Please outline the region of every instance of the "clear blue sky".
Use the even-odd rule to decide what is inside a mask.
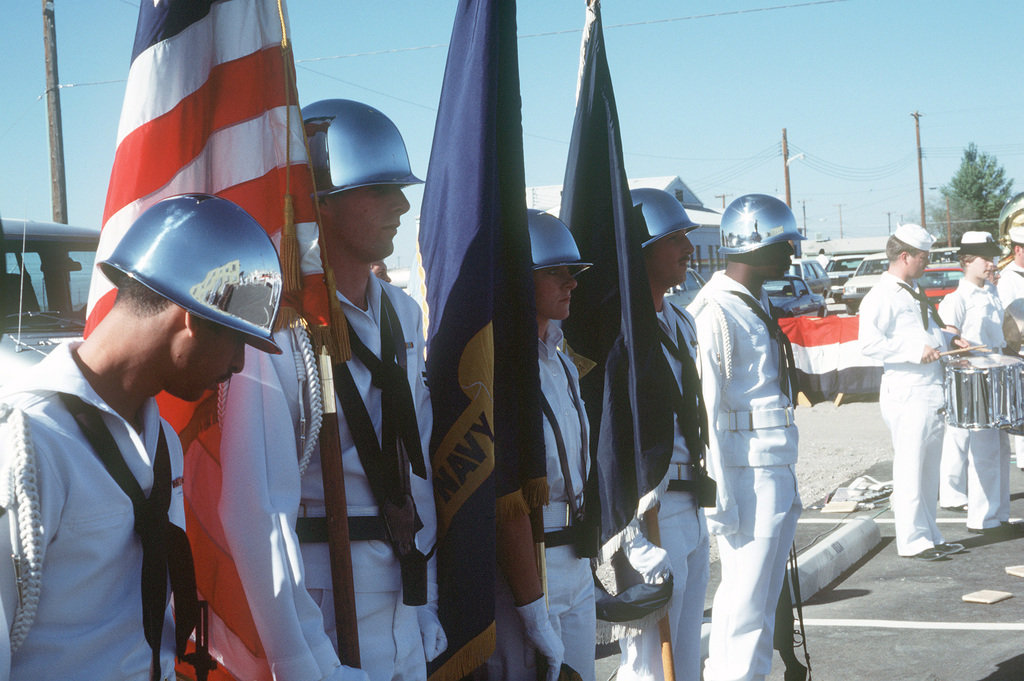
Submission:
[[[630,178],[679,175],[708,206],[721,208],[720,194],[784,193],[780,132],[787,127],[791,155],[807,154],[790,165],[794,210],[800,223],[805,209],[808,234],[838,238],[840,208],[844,237],[885,235],[888,221],[919,219],[913,111],[920,111],[926,198],[933,200],[958,167],[962,150],[970,141],[996,156],[1024,192],[1023,90],[1020,86],[1019,32],[1024,14],[1020,1],[857,0],[800,6],[799,0],[603,0],[605,32]],[[302,104],[330,96],[358,99],[382,109],[403,131],[414,171],[425,175],[447,48],[407,49],[448,43],[456,0],[365,2],[297,0],[289,8]],[[100,224],[138,9],[133,0],[55,0],[60,82],[62,104],[70,223]],[[38,0],[7,1],[0,27],[0,216],[51,219],[41,4]],[[561,184],[572,121],[585,0],[521,0],[518,7],[527,179],[529,185]],[[410,264],[421,190],[411,189],[412,210],[405,218],[390,265]]]

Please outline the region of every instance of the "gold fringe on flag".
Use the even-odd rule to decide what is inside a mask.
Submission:
[[[293,196],[289,193],[284,195],[284,219],[281,242],[280,255],[283,279],[284,292],[294,294],[300,292],[302,288],[302,282],[298,241],[295,221],[294,202]]]
[[[521,516],[529,516],[530,510],[521,488],[497,498],[496,501],[496,522],[500,524]]]
[[[550,492],[546,476],[535,478],[527,481],[522,488],[523,498],[531,510],[548,504]]]

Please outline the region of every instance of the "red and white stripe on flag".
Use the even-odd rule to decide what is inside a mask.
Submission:
[[[236,202],[262,224],[278,245],[283,222],[283,198],[288,180],[290,193],[296,197],[295,212],[301,259],[300,272],[305,276],[322,274],[312,195],[312,182],[307,167],[300,112],[296,104],[292,58],[282,50],[282,26],[287,26],[287,19],[282,20],[276,0],[231,0],[212,4],[208,15],[171,37],[153,45],[138,55],[131,66],[118,132],[116,153],[107,194],[98,258],[108,256],[130,225],[149,205],[169,196],[192,192],[213,193]],[[110,284],[97,270],[93,277],[89,300],[89,329],[110,309],[112,289]]]
[[[862,355],[859,337],[859,317],[801,317],[780,319],[778,323],[791,342],[801,390],[814,401],[815,397],[830,399],[841,393],[850,394],[878,393],[882,366],[881,361]]]
[[[238,203],[266,229],[280,249],[285,193],[293,195],[301,271],[305,285],[301,304],[308,320],[326,322],[326,297],[303,130],[294,84],[294,65],[290,51],[281,47],[288,24],[283,2],[273,0],[162,0],[141,3],[139,27],[151,35],[170,35],[137,52],[130,69],[117,138],[117,147],[105,207],[98,259],[108,256],[134,220],[151,205],[165,197],[192,192],[212,193]],[[186,403],[166,395],[158,397],[162,414],[180,434],[185,451],[186,523],[195,558],[199,595],[211,603],[210,641],[222,666],[210,678],[271,678],[238,574],[229,555],[217,511],[221,488],[220,437],[215,393],[196,403]],[[115,291],[98,270],[92,274],[87,334],[111,308]],[[235,669],[223,670],[224,655],[232,659]],[[176,12],[171,30],[159,24]]]

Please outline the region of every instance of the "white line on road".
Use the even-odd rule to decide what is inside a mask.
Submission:
[[[805,618],[803,624],[813,626],[882,628],[891,629],[909,629],[995,631],[1024,631],[1024,623],[986,623],[964,622],[923,622],[888,620],[852,619],[827,619]]]

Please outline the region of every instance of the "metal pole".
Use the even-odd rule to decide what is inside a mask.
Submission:
[[[910,115],[915,119],[915,125],[917,149],[919,176],[920,208],[921,222],[921,226],[926,228],[925,202],[924,195],[922,155],[920,137],[919,119],[921,115],[916,111]]]
[[[836,204],[836,205],[839,209],[839,221],[840,239],[844,238],[843,237],[842,217],[841,208],[843,204]]]
[[[67,203],[64,160],[57,60],[54,4],[53,0],[42,0],[46,77],[47,112],[49,124],[52,212],[54,222],[67,224]]]
[[[946,203],[947,215],[947,246],[952,248],[951,233],[951,223],[950,214],[949,199],[947,195],[945,198]]]
[[[782,128],[782,149],[784,165],[785,191],[785,200],[788,207],[792,208],[790,183],[788,155],[787,132],[786,128]]]

